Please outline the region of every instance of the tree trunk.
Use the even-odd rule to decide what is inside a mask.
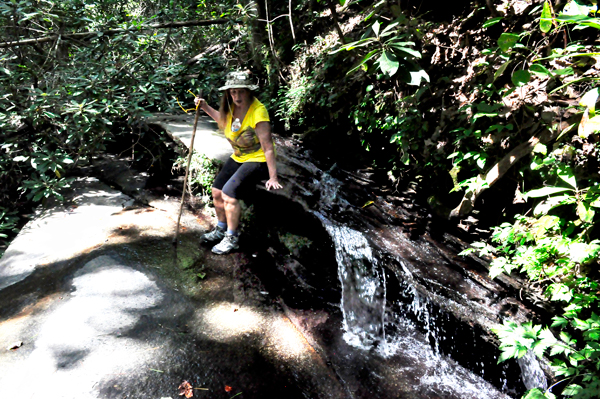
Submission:
[[[551,141],[557,136],[557,132],[550,132],[544,129],[543,131],[531,137],[528,141],[521,144],[516,147],[505,156],[485,174],[484,180],[488,185],[485,187],[480,187],[476,190],[466,192],[459,205],[450,212],[449,217],[452,218],[465,216],[471,212],[478,197],[488,188],[495,184],[518,160],[532,152],[536,144],[540,143],[544,144]]]

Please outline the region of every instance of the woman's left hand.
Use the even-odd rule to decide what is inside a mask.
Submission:
[[[283,186],[279,183],[277,178],[270,178],[265,184],[265,188],[266,186],[267,190],[274,189],[281,189],[282,187]]]

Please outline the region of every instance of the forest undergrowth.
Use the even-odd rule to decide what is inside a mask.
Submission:
[[[600,115],[596,115],[600,74],[597,5],[580,0],[557,1],[493,0],[460,1],[437,6],[415,1],[344,1],[252,2],[72,0],[54,1],[11,0],[0,4],[0,81],[4,90],[0,97],[0,239],[10,240],[24,221],[22,213],[70,185],[70,171],[108,149],[130,156],[132,164],[144,159],[148,170],[167,159],[159,144],[149,147],[144,117],[155,111],[182,112],[178,103],[191,104],[191,93],[202,91],[211,104],[218,101],[217,89],[226,70],[250,69],[262,87],[258,97],[270,108],[275,132],[299,138],[316,158],[372,174],[378,183],[393,192],[409,182],[418,182],[419,193],[437,215],[463,229],[474,242],[463,254],[489,259],[492,278],[502,273],[522,275],[530,289],[559,310],[550,324],[516,324],[509,321],[495,329],[503,349],[500,361],[532,352],[550,362],[554,375],[549,387],[530,389],[525,398],[595,398],[600,394],[600,322],[598,310],[600,236],[595,227],[600,206],[599,145]]]

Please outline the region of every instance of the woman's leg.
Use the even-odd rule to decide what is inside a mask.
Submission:
[[[263,179],[268,178],[268,171],[265,163],[255,162],[246,162],[241,165],[222,188],[221,196],[223,200],[228,227],[228,231],[236,233],[238,229],[241,212],[241,208],[238,198],[246,198],[248,193],[253,191],[258,183]]]
[[[238,239],[238,234],[239,222],[241,214],[241,207],[238,198],[249,189],[253,188],[264,175],[268,176],[268,172],[264,163],[251,162],[247,162],[240,165],[236,172],[232,175],[222,189],[220,194],[223,202],[223,206],[227,222],[227,233],[221,242],[212,248],[212,252],[218,254],[225,254],[239,248]]]
[[[212,191],[213,201],[218,221],[220,222],[227,223],[227,220],[223,195],[221,190],[214,187],[213,186]]]
[[[218,222],[217,226],[211,231],[204,234],[201,238],[201,242],[207,242],[209,243],[221,241],[224,237],[227,229],[227,217],[225,209],[225,205],[222,191],[223,187],[241,165],[229,157],[222,169],[215,179],[212,189],[212,195]]]
[[[224,193],[221,193],[222,199],[224,206],[224,211],[226,219],[228,231],[237,232],[239,226],[239,222],[241,213],[241,207],[239,201],[235,198],[231,197]],[[216,208],[216,202],[215,205]]]
[[[223,199],[223,188],[237,171],[242,164],[234,161],[233,159],[229,158],[225,163],[223,167],[213,182],[212,193],[213,201],[218,221],[221,223],[227,223],[227,219],[225,209],[225,205]]]

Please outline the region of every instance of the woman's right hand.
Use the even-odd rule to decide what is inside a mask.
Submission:
[[[198,97],[195,97],[194,102],[196,107],[197,107],[204,108],[202,107],[206,104],[206,100],[202,98]]]

